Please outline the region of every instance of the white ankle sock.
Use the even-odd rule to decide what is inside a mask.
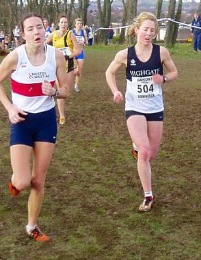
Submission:
[[[148,191],[150,192],[144,192],[144,196],[147,197],[153,197],[153,195],[152,191]]]
[[[138,151],[138,149],[136,145],[135,144],[134,142],[133,144],[133,149],[136,151]]]
[[[26,229],[27,233],[28,233],[35,228],[36,225],[26,225]]]

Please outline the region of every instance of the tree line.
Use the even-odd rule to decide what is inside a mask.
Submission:
[[[71,0],[72,1],[64,0],[0,0],[0,23],[1,29],[7,34],[12,35],[12,31],[15,25],[19,23],[23,15],[29,12],[35,12],[48,19],[49,23],[53,22],[57,24],[59,14],[66,14],[70,25],[72,27],[75,18],[80,17],[83,21],[84,25],[88,24],[89,11],[91,5],[97,5],[97,16],[98,26],[101,27],[108,28],[112,21],[112,7],[114,0],[98,0],[94,1],[86,0],[77,0],[79,1]],[[123,26],[129,25],[136,16],[138,12],[138,0],[121,0],[123,13],[120,23]],[[181,18],[183,0],[175,1],[177,0],[170,0],[168,6],[168,17],[179,22]],[[166,46],[173,46],[176,42],[178,31],[178,23],[168,22],[165,40]],[[156,0],[156,9],[155,14],[158,19],[160,19],[163,5],[163,0]],[[107,44],[106,30],[99,31],[99,42]],[[121,44],[125,42],[125,29],[122,29],[120,34],[119,43]],[[201,10],[201,0],[200,1],[198,11]]]

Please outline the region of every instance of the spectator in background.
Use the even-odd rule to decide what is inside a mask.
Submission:
[[[14,39],[14,46],[17,47],[19,46],[20,42],[20,27],[19,29],[18,25],[16,25],[13,31]]]
[[[114,30],[113,30],[111,25],[110,25],[108,30],[107,33],[108,44],[111,44],[113,39],[114,34]]]
[[[88,40],[88,44],[89,46],[93,45],[93,37],[94,39],[93,35],[93,31],[92,27],[89,27]]]
[[[5,49],[5,35],[3,29],[0,33],[0,49]]]
[[[195,13],[194,16],[194,18],[191,24],[192,25],[192,29],[191,31],[193,35],[193,48],[195,52],[197,51],[201,52],[201,18],[199,14],[197,13]]]
[[[52,32],[56,30],[55,24],[53,22],[51,25],[51,30]]]
[[[93,45],[93,36],[92,27],[88,27],[86,24],[84,28],[85,30],[87,35],[88,43],[89,46]]]
[[[47,39],[51,33],[52,31],[51,26],[50,28],[49,23],[47,19],[45,18],[44,17],[43,22],[45,29],[45,39]]]
[[[5,37],[5,48],[7,51],[9,43],[9,38],[6,34]]]
[[[87,24],[86,26],[85,24],[84,29],[86,33],[88,39],[88,35],[90,30]]]

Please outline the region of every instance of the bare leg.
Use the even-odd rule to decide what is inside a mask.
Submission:
[[[162,136],[163,128],[163,121],[149,121],[147,122],[145,116],[139,116],[135,115],[130,117],[127,122],[128,129],[131,137],[132,143],[135,143],[138,149],[138,160],[137,164],[138,172],[143,189],[145,198],[139,208],[139,211],[147,211],[152,208],[153,200],[152,188],[151,177],[151,168],[150,161],[156,158],[159,149]]]
[[[148,192],[152,190],[151,183],[151,168],[150,161],[154,159],[155,159],[159,149],[161,141],[163,129],[163,122],[161,121],[152,122],[152,121],[147,122],[144,116],[132,116],[127,120],[127,124],[130,135],[133,143],[135,143],[138,149],[138,164],[137,164],[139,176],[141,181],[144,192]]]
[[[140,158],[140,154],[139,152],[139,157],[137,165],[139,175],[141,183],[142,183],[143,190],[144,192],[148,192],[152,190],[151,179],[151,169],[150,162],[146,160],[145,162],[144,160]]]
[[[83,70],[84,63],[84,59],[78,59],[77,62],[77,67],[75,77],[75,91],[77,86],[77,88],[78,92],[79,90],[79,86],[80,80]]]
[[[132,143],[135,143],[138,149],[138,162],[137,164],[138,172],[142,185],[144,192],[150,191],[151,189],[151,168],[149,160],[149,142],[147,134],[147,122],[144,116],[132,116],[127,120],[127,124],[129,132],[131,137]]]
[[[28,225],[32,225],[33,226],[37,224],[37,222],[44,196],[44,187],[46,175],[52,156],[54,149],[55,144],[49,143],[37,142],[36,144],[35,142],[34,153],[34,162],[32,174],[31,189],[31,190],[28,202]]]
[[[13,186],[17,188],[20,192],[21,191],[25,189],[30,185],[31,181],[31,170],[30,163],[32,155],[32,147],[24,145],[14,145],[10,147],[10,149],[11,163],[13,172],[12,181]]]
[[[65,118],[65,100],[63,99],[58,99],[57,102],[58,110],[60,119],[61,118]]]
[[[63,99],[57,99],[57,103],[60,120],[61,118],[65,119],[65,100]],[[72,72],[67,73],[67,79],[71,87],[72,88],[74,80],[74,71],[70,71]],[[58,81],[57,84],[58,86]]]

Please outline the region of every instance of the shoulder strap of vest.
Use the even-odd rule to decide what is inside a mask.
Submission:
[[[68,30],[64,37],[64,43],[65,47],[68,47],[67,40],[70,36],[72,31],[70,30]]]

